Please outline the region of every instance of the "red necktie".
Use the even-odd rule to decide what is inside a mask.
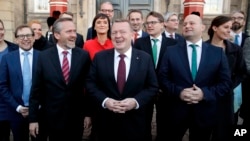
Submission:
[[[139,34],[136,32],[134,34],[134,42],[135,42]]]
[[[69,74],[70,72],[69,67],[69,63],[67,57],[68,51],[64,51],[62,52],[64,56],[63,57],[62,70],[63,74],[66,84],[68,84],[69,78]]]
[[[124,57],[127,57],[123,54],[121,54],[119,55],[120,59],[118,67],[117,78],[117,83],[120,94],[122,94],[123,90],[126,80],[126,67],[124,59]]]

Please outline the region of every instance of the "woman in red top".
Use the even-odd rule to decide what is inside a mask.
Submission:
[[[109,49],[113,48],[113,44],[112,43],[110,34],[111,32],[111,28],[110,21],[107,15],[100,13],[95,16],[95,17],[92,24],[93,29],[92,32],[92,38],[91,40],[87,40],[84,44],[83,49],[89,52],[92,61],[97,52],[107,49]]]

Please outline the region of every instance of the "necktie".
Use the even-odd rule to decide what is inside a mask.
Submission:
[[[174,39],[172,34],[170,34],[169,37],[173,39]]]
[[[134,42],[135,42],[139,34],[136,32],[134,34]]]
[[[118,67],[117,78],[117,84],[120,94],[122,93],[126,80],[126,67],[124,59],[124,57],[127,57],[123,54],[121,54],[119,55],[120,59]]]
[[[63,74],[66,84],[68,84],[69,78],[69,72],[70,74],[69,65],[68,58],[67,57],[68,51],[63,51],[63,56],[64,54],[63,58],[62,69]]]
[[[197,57],[196,46],[198,45],[193,44],[189,45],[192,47],[192,53],[191,68],[192,76],[193,80],[195,80],[197,72]]]
[[[234,43],[238,45],[239,45],[239,35],[237,33],[235,36]]]
[[[30,65],[28,57],[28,55],[31,53],[27,52],[23,52],[22,55],[24,56],[23,63],[22,73],[23,79],[23,93],[22,97],[24,104],[24,106],[29,106],[29,99],[31,84],[32,80],[31,75]]]
[[[154,63],[156,67],[157,59],[157,43],[158,39],[152,39],[153,43],[152,50]]]

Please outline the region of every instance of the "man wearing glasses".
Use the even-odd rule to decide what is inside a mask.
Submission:
[[[4,100],[7,104],[10,115],[9,115],[11,126],[12,133],[15,141],[29,141],[29,124],[28,120],[29,112],[29,101],[30,91],[32,80],[32,74],[36,68],[38,53],[39,52],[33,49],[33,44],[35,40],[34,35],[34,31],[27,25],[22,25],[17,27],[15,32],[16,42],[19,46],[19,50],[14,51],[2,57],[2,61],[0,67],[1,67],[0,74],[0,98]],[[35,140],[32,136],[31,139],[33,141]]]
[[[154,63],[156,73],[158,73],[159,68],[159,64],[161,64],[162,58],[165,52],[167,47],[176,44],[176,40],[162,36],[162,32],[164,29],[164,20],[163,15],[157,12],[153,11],[146,16],[146,21],[144,24],[146,28],[146,30],[149,35],[150,36],[140,38],[135,41],[134,47],[140,50],[142,50],[150,54]],[[160,124],[158,126],[158,113],[158,107],[159,103],[158,101],[160,94],[161,96],[161,91],[159,90],[156,100],[152,100],[147,109],[147,127],[148,135],[151,135],[151,124],[153,112],[154,104],[156,103],[156,109],[157,135],[159,130]]]
[[[173,12],[167,12],[164,16],[164,24],[165,30],[162,35],[168,38],[172,38],[173,39],[178,40],[178,42],[184,42],[184,38],[179,34],[175,32],[178,30],[179,24],[178,14]]]
[[[233,42],[241,47],[243,47],[244,43],[246,38],[249,37],[247,34],[243,33],[243,30],[246,22],[245,19],[245,13],[242,11],[234,11],[233,13],[232,11],[231,17],[233,22],[232,27],[232,34],[234,38]],[[242,97],[246,97],[243,95],[247,95],[249,94],[249,90],[248,86],[250,82],[250,78],[248,76],[243,82],[234,89],[234,103],[235,121],[234,120],[236,126],[238,123],[238,116],[240,112],[240,117],[244,118],[245,113],[243,106],[245,104],[241,105],[244,98]]]
[[[112,22],[113,17],[114,15],[114,11],[112,3],[108,1],[105,1],[101,3],[99,13],[102,13],[108,16],[111,22]],[[92,39],[92,30],[93,30],[91,26],[89,29],[88,27],[87,36],[86,40]]]

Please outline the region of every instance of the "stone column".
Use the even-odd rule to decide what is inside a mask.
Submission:
[[[188,15],[192,13],[193,12],[199,12],[200,14],[201,19],[203,16],[203,10],[205,2],[205,0],[186,0],[183,2],[184,6],[184,18]]]
[[[49,1],[50,7],[50,16],[52,16],[54,10],[55,11],[60,11],[62,13],[66,11],[67,11],[68,0],[51,0]]]
[[[13,0],[5,0],[3,1],[4,0],[0,1],[1,8],[0,11],[0,17],[4,24],[5,30],[5,39],[9,41],[13,42],[14,37],[13,33],[15,28],[14,25],[14,18],[13,9],[14,11],[13,4]]]

